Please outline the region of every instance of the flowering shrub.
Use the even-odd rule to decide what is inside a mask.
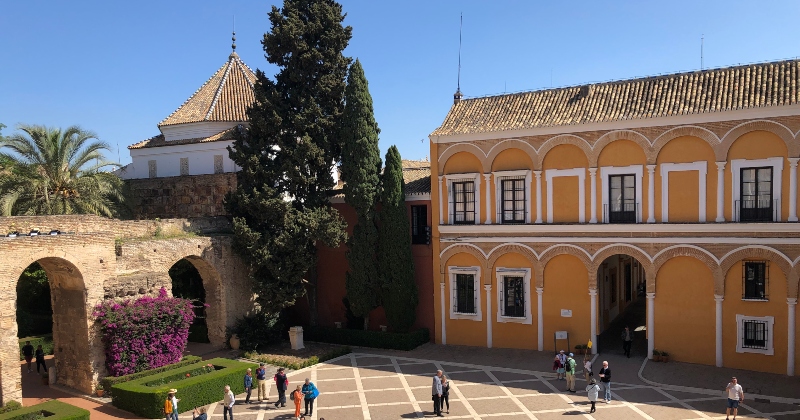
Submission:
[[[191,301],[179,298],[168,297],[166,290],[162,287],[157,298],[145,297],[134,300],[127,300],[123,302],[105,301],[94,308],[93,315],[101,328],[106,357],[106,366],[111,376],[120,376],[179,362],[187,342],[189,328],[195,317]]]

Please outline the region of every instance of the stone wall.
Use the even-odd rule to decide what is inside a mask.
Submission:
[[[228,217],[207,217],[146,220],[117,220],[94,215],[58,215],[54,216],[22,216],[0,217],[0,235],[15,231],[26,234],[33,229],[39,229],[44,235],[52,230],[57,229],[63,232],[76,233],[98,233],[109,234],[116,238],[139,238],[159,235],[163,236],[186,232],[200,234],[227,233],[232,231],[232,226]]]
[[[134,179],[126,180],[127,202],[133,212],[133,217],[137,219],[170,218],[185,216],[200,217],[218,216],[227,215],[223,203],[225,195],[237,187],[236,173],[224,173],[220,174],[184,176],[146,179]]]

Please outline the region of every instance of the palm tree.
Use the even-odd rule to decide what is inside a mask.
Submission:
[[[105,159],[103,152],[112,150],[108,144],[99,140],[94,132],[82,130],[79,126],[71,126],[65,129],[33,125],[21,125],[17,128],[22,132],[0,138],[0,193],[0,215],[6,216],[15,215],[91,214],[113,217],[115,212],[115,204],[122,201],[122,182],[116,175],[100,170],[120,165]]]

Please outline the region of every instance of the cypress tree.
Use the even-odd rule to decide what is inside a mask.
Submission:
[[[379,190],[381,161],[378,140],[379,129],[374,117],[372,101],[364,71],[359,60],[356,60],[349,70],[345,92],[345,106],[343,116],[341,173],[344,185],[345,202],[354,208],[358,217],[348,244],[349,250],[347,254],[349,269],[346,275],[346,291],[351,310],[355,316],[364,317],[364,330],[369,326],[369,312],[380,304],[380,283],[375,251],[378,241],[378,234],[375,222],[375,204]]]
[[[329,202],[334,185],[332,170],[341,157],[340,120],[344,105],[345,78],[351,59],[342,55],[351,37],[352,28],[343,26],[342,6],[331,0],[285,0],[282,9],[273,6],[269,16],[272,31],[264,35],[262,42],[267,60],[280,69],[273,82],[259,69],[254,89],[255,103],[248,111],[249,127],[240,131],[229,151],[231,158],[241,169],[237,176],[238,188],[227,196],[226,206],[234,222],[234,247],[250,265],[259,304],[265,311],[274,312],[292,304],[304,293],[308,293],[312,325],[316,324],[316,247],[319,242],[335,248],[346,238],[345,223]]]
[[[397,146],[391,146],[386,155],[386,161],[382,179],[382,185],[378,251],[379,267],[382,278],[382,300],[389,326],[394,330],[400,332],[407,332],[414,323],[416,315],[415,311],[418,303],[417,287],[414,278],[413,258],[411,249],[410,228],[405,202],[402,162]]]

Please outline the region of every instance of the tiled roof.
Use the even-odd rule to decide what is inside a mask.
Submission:
[[[229,60],[186,101],[179,108],[158,124],[159,127],[170,125],[206,121],[247,121],[246,110],[254,101],[253,87],[256,79],[254,72],[245,64],[234,51],[229,57]]]
[[[453,105],[443,123],[432,135],[456,135],[561,126],[708,113],[714,112],[796,104],[800,101],[800,60],[782,61],[739,66],[612,82],[461,100]]]
[[[406,196],[413,195],[429,194],[431,190],[430,178],[431,174],[429,161],[402,160],[404,184],[405,184],[405,192]],[[344,193],[338,193],[333,197],[344,198]],[[336,190],[342,190],[342,183],[333,189]]]
[[[128,149],[139,149],[166,146],[180,145],[209,142],[234,139],[235,130],[239,127],[232,127],[223,131],[208,137],[166,141],[164,135],[158,135],[134,144],[128,147]]]

